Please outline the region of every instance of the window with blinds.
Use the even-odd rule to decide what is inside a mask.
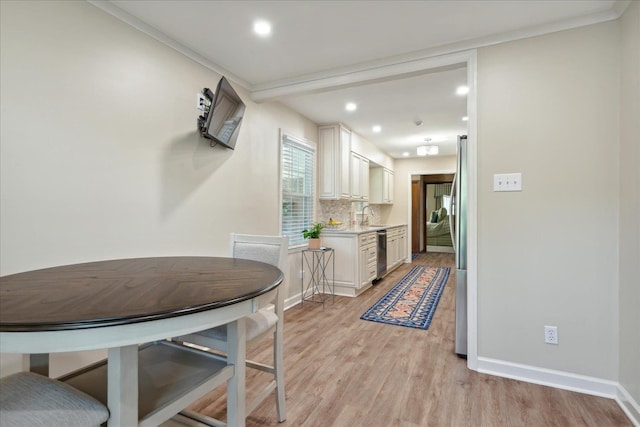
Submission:
[[[289,236],[289,247],[305,244],[305,240],[302,235],[302,230],[311,226],[314,216],[314,177],[315,149],[301,141],[285,134],[282,138],[281,163],[282,213],[282,234]]]

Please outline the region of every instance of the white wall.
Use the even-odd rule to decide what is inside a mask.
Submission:
[[[195,95],[205,86],[214,88],[220,76],[85,2],[1,2],[1,134],[0,275],[56,265],[112,258],[169,255],[227,255],[229,232],[275,234],[279,232],[278,172],[279,128],[316,142],[317,125],[279,104],[254,104],[244,91],[239,91],[248,108],[235,151],[211,146],[196,133]]]
[[[619,382],[636,402],[637,419],[640,420],[640,283],[640,125],[640,113],[640,2],[631,2],[621,20],[621,61],[622,65],[621,84],[620,184],[620,227],[619,231],[620,277],[620,313]]]
[[[618,247],[619,87],[618,22],[611,22],[478,49],[478,356],[611,380],[617,379],[618,361]],[[493,173],[523,172],[523,192],[497,193],[492,191]],[[559,346],[543,343],[543,325],[556,325],[559,329]]]

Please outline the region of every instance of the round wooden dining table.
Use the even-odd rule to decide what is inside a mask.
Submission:
[[[276,290],[283,280],[283,273],[276,267],[262,262],[232,258],[186,256],[121,259],[86,263],[48,268],[0,277],[0,353],[40,354],[108,348],[108,405],[110,412],[109,426],[145,425],[145,420],[138,420],[138,357],[139,345],[195,332],[226,324],[228,329],[229,350],[227,365],[233,365],[233,373],[228,382],[228,425],[243,426],[245,417],[244,387],[245,373],[245,330],[243,317],[257,310],[257,297]],[[150,425],[161,418],[156,414]]]

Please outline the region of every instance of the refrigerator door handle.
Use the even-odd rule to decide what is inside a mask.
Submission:
[[[455,227],[456,229],[456,223],[455,219],[457,214],[456,193],[457,175],[457,171],[455,172],[450,195],[451,205],[451,214],[453,217],[454,221],[450,221],[450,232],[453,250],[456,251],[456,232]]]

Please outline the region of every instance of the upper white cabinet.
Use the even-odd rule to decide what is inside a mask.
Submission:
[[[394,177],[393,172],[385,168],[380,167],[370,169],[370,192],[369,199],[370,203],[383,204],[393,204],[393,199]]]
[[[351,197],[353,200],[364,201],[369,201],[369,160],[352,151],[351,156]]]
[[[342,125],[319,126],[319,139],[318,143],[319,161],[319,199],[351,199],[351,132]]]

